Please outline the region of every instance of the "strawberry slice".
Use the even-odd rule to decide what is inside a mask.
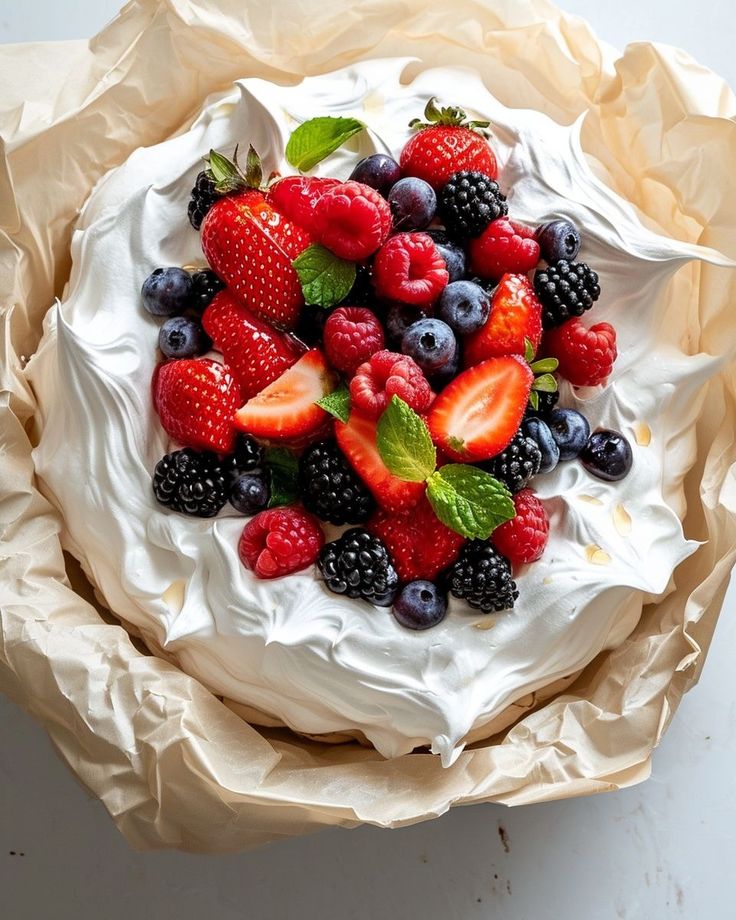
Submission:
[[[307,352],[291,367],[258,394],[249,400],[235,413],[234,420],[236,427],[255,436],[277,440],[301,438],[320,429],[329,415],[315,402],[334,390],[335,378],[320,350],[315,348]]]
[[[466,338],[464,348],[465,367],[470,367],[492,357],[507,355],[525,355],[525,339],[530,340],[536,353],[542,334],[541,305],[526,275],[504,274],[493,295],[490,314],[484,326]]]
[[[311,232],[314,228],[314,216],[317,203],[325,193],[336,186],[341,184],[340,180],[333,178],[298,175],[281,178],[271,186],[267,194],[267,200],[280,213],[301,227]]]
[[[213,450],[220,453],[229,453],[233,450],[235,433],[231,418],[241,400],[238,386],[228,367],[209,359],[197,358],[171,361],[157,366],[153,379],[153,400],[163,428],[172,439],[187,447]]]
[[[215,296],[203,314],[202,323],[207,334],[221,353],[239,384],[243,398],[249,399],[275,380],[298,360],[305,350],[297,340],[287,334],[278,331],[260,320],[238,301],[231,291],[225,289]]]
[[[352,466],[373,494],[379,504],[389,512],[398,512],[413,507],[419,500],[426,489],[423,482],[408,482],[400,479],[391,474],[383,462],[376,444],[377,421],[363,416],[352,410],[347,423],[336,422],[335,431],[338,444]]]
[[[503,450],[510,442],[520,426],[534,378],[533,372],[526,362],[514,355],[489,359],[463,372],[446,387],[436,399],[428,417],[428,424],[433,440],[453,460],[464,462],[490,459]]]

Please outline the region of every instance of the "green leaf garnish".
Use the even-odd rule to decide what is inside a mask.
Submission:
[[[293,503],[298,497],[298,462],[296,456],[286,449],[269,447],[265,452],[265,463],[270,475],[270,499],[268,504],[269,508]]]
[[[343,384],[332,392],[316,401],[316,404],[341,421],[347,423],[349,418],[350,408],[350,396],[348,387]]]
[[[535,350],[533,344],[529,338],[525,337],[524,341],[525,351],[524,356],[527,363],[531,364],[534,358],[535,354]]]
[[[356,118],[346,117],[323,116],[309,119],[294,130],[287,144],[285,154],[287,160],[292,166],[301,171],[307,171],[341,146],[350,138],[362,131],[365,127],[364,123]]]
[[[437,516],[446,526],[471,539],[487,539],[496,527],[515,516],[515,510],[511,494],[505,485],[486,472],[474,466],[463,464],[447,464],[432,474],[427,481],[427,496]]]
[[[529,397],[529,402],[533,410],[538,411],[540,403],[539,401],[539,397],[538,393],[532,390]]]
[[[557,381],[555,377],[548,373],[536,377],[532,386],[532,390],[540,392],[556,392],[558,388]]]
[[[541,359],[530,364],[530,367],[534,374],[548,374],[552,373],[558,369],[559,363],[558,359],[550,357],[548,358]]]
[[[346,297],[355,282],[356,272],[355,263],[341,259],[320,244],[313,244],[303,251],[292,263],[298,275],[306,303],[327,308],[334,306]]]
[[[387,408],[382,414],[377,427],[377,447],[384,464],[393,475],[405,481],[422,482],[432,475],[436,465],[436,450],[426,425],[419,415],[397,396],[393,396]]]

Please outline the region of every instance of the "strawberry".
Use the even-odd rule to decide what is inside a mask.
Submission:
[[[260,161],[251,146],[245,175],[239,170],[236,156],[233,162],[214,151],[210,152],[210,171],[217,181],[215,189],[223,195],[207,213],[202,224],[201,241],[204,254],[215,273],[244,300],[253,313],[278,328],[294,329],[304,302],[300,280],[291,262],[313,242],[308,232],[278,212],[259,188],[262,176]]]
[[[320,429],[329,414],[315,403],[334,389],[335,379],[320,349],[314,348],[307,352],[291,367],[258,394],[246,402],[235,414],[234,420],[236,427],[257,437],[280,440],[301,438]]]
[[[527,338],[536,353],[542,334],[541,305],[527,277],[523,275],[505,274],[493,294],[490,313],[484,325],[465,339],[464,358],[466,368],[493,357],[515,354],[524,356]]]
[[[154,404],[164,429],[170,437],[186,447],[212,450],[225,454],[233,451],[235,433],[231,419],[241,399],[238,387],[228,367],[207,358],[176,360],[159,365],[154,373],[153,384]]]
[[[534,379],[533,371],[523,359],[513,355],[489,359],[461,373],[437,397],[428,416],[428,426],[434,441],[451,459],[462,462],[472,462],[490,459],[502,451],[510,443],[521,423]]]
[[[312,232],[315,226],[314,219],[316,206],[321,197],[329,190],[340,184],[340,180],[333,178],[300,175],[284,177],[276,181],[269,189],[267,195],[268,202],[281,214],[301,227]]]
[[[351,465],[371,491],[379,504],[389,512],[399,512],[415,506],[425,490],[425,483],[404,481],[392,475],[386,467],[378,451],[376,440],[377,422],[352,410],[347,423],[336,422],[335,429],[336,438],[339,446],[348,459]]]
[[[235,298],[231,291],[225,289],[215,296],[203,314],[202,321],[204,329],[224,358],[238,382],[243,397],[248,400],[276,379],[298,360],[304,349],[298,341],[287,334],[277,331],[257,318]]]
[[[497,173],[496,157],[485,139],[479,132],[488,126],[489,122],[467,121],[465,112],[455,107],[438,108],[433,97],[428,102],[424,112],[426,123],[414,118],[409,127],[420,129],[418,133],[407,142],[400,155],[400,165],[404,176],[415,176],[429,183],[438,192],[453,173],[465,170],[479,171],[495,180]]]
[[[411,581],[419,579],[433,580],[441,571],[454,562],[465,540],[463,536],[450,529],[440,522],[426,498],[422,497],[414,508],[393,514],[381,509],[376,512],[366,526],[368,530],[380,538],[386,546],[392,559],[393,565],[402,581]]]

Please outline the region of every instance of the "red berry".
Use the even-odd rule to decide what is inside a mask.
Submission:
[[[351,180],[335,186],[322,195],[315,208],[315,232],[319,241],[339,257],[353,261],[361,261],[372,255],[386,240],[392,228],[392,217],[389,204],[377,191],[366,185]]]
[[[386,408],[394,395],[398,396],[417,412],[425,412],[431,404],[434,396],[429,383],[420,368],[411,357],[384,350],[375,353],[370,360],[359,367],[350,383],[350,395],[352,405],[366,416],[377,419]]]
[[[376,352],[383,348],[385,343],[383,329],[375,314],[367,308],[357,307],[341,307],[334,311],[328,318],[324,326],[323,339],[325,353],[330,364],[339,371],[347,375],[353,375],[360,364],[366,361]]]
[[[418,504],[412,509],[395,514],[382,510],[376,512],[367,525],[367,529],[381,538],[388,550],[400,579],[405,582],[420,579],[433,580],[441,571],[454,562],[466,539],[440,522],[426,498],[422,497]]]
[[[544,342],[544,352],[559,360],[559,373],[574,386],[596,386],[604,382],[611,374],[617,355],[616,332],[613,326],[604,322],[586,328],[578,318],[574,318],[545,333]]]
[[[305,512],[290,508],[275,508],[257,513],[244,527],[238,549],[241,561],[260,578],[267,579],[287,575],[314,564],[324,543],[324,535],[316,518]]]
[[[473,130],[460,124],[443,124],[424,127],[408,141],[401,153],[400,160],[403,175],[421,178],[439,191],[453,173],[465,170],[478,171],[495,179],[498,171],[495,155],[485,139]]]
[[[417,306],[428,306],[437,299],[450,279],[445,262],[431,237],[423,233],[400,233],[390,238],[379,251],[374,261],[374,284],[379,297]]]
[[[542,307],[526,275],[503,275],[493,294],[490,313],[484,327],[466,337],[464,351],[465,366],[472,366],[492,357],[515,354],[524,356],[527,339],[531,342],[533,349],[537,351],[542,335]]]
[[[507,273],[525,273],[536,267],[540,256],[540,246],[533,237],[519,233],[519,225],[514,224],[504,216],[491,222],[480,236],[470,240],[469,247],[471,270],[482,278],[496,279]]]
[[[529,489],[523,489],[513,496],[516,516],[493,530],[491,541],[499,552],[515,565],[534,562],[540,558],[547,543],[550,523],[544,507],[533,491]]]
[[[267,199],[274,207],[279,212],[305,229],[312,231],[315,227],[315,211],[317,203],[326,192],[341,183],[339,179],[298,175],[281,178],[270,187],[267,194]]]

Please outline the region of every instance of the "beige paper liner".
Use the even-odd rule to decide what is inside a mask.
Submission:
[[[722,371],[709,382],[697,428],[698,462],[685,479],[686,535],[704,545],[676,571],[676,590],[658,605],[647,605],[637,629],[617,650],[599,656],[572,684],[542,705],[543,693],[511,710],[514,726],[466,752],[447,770],[435,756],[417,754],[386,760],[357,742],[326,746],[275,727],[257,730],[164,659],[145,654],[113,618],[100,616],[76,571],[69,582],[59,542],[60,518],[35,489],[30,450],[35,437],[33,396],[19,372],[39,340],[43,316],[68,277],[70,234],[78,211],[97,179],[138,146],[157,143],[192,120],[206,95],[245,75],[289,82],[367,57],[411,54],[434,65],[459,63],[477,69],[505,105],[536,108],[567,124],[587,110],[583,141],[602,179],[638,206],[644,221],[667,234],[736,255],[735,100],[723,82],[680,52],[648,44],[631,45],[616,61],[580,19],[565,16],[546,2],[460,0],[451,8],[418,0],[251,2],[240,0],[139,0],[92,41],[1,48],[0,279],[3,297],[0,501],[0,687],[38,718],[81,781],[104,802],[123,834],[136,848],[171,847],[214,852],[249,847],[335,825],[398,826],[438,816],[450,806],[486,800],[518,805],[619,788],[646,778],[652,751],[703,665],[734,559],[736,485],[734,478],[736,287],[733,271],[693,264],[679,273],[672,290],[687,317],[686,350],[723,355]]]

